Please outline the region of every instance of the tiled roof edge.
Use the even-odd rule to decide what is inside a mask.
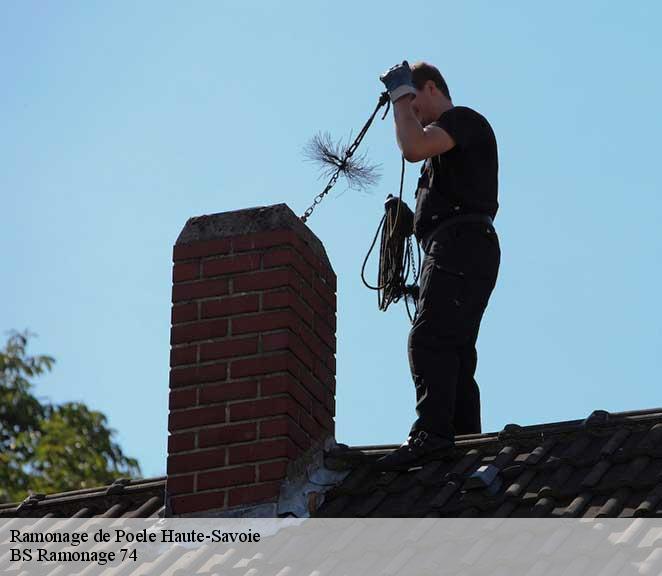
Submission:
[[[84,500],[91,497],[108,495],[110,488],[118,484],[124,487],[123,492],[129,494],[159,487],[162,483],[165,486],[166,476],[161,476],[152,478],[131,479],[119,478],[111,484],[90,488],[47,494],[43,496],[34,494],[19,502],[0,504],[0,511],[17,508],[24,502],[31,498],[39,501],[38,505],[43,507],[44,505],[57,504],[79,500]]]
[[[506,438],[510,439],[519,438],[525,440],[529,437],[537,437],[542,433],[549,435],[561,434],[574,431],[579,429],[597,427],[607,429],[619,426],[625,423],[637,424],[658,420],[662,423],[662,407],[643,410],[614,412],[595,410],[586,418],[548,423],[523,426],[515,424],[507,424],[502,431],[478,434],[456,436],[456,443],[461,446],[467,446],[475,444],[483,444],[488,441],[498,441]],[[348,451],[362,452],[368,455],[372,452],[379,453],[397,448],[398,444],[382,445],[349,446]],[[593,416],[595,424],[590,420]]]

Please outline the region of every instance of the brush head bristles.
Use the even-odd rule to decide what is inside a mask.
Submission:
[[[345,176],[349,189],[364,190],[378,183],[380,176],[378,169],[379,165],[369,164],[366,160],[366,154],[358,155],[353,155],[348,158],[346,156],[351,144],[334,144],[329,133],[317,133],[304,147],[303,153],[307,160],[319,164],[323,176],[332,177],[335,172],[339,170],[341,175]]]

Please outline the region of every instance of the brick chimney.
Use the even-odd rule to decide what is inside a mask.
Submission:
[[[167,476],[168,515],[198,516],[232,512],[227,509],[276,502],[289,465],[311,447],[334,435],[335,375],[336,278],[321,243],[285,204],[190,218],[174,245]]]

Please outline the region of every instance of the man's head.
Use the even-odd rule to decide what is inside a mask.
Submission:
[[[417,95],[412,101],[412,107],[419,121],[425,126],[437,120],[442,113],[453,106],[448,87],[443,77],[437,68],[429,63],[422,62],[417,62],[410,66],[412,73],[412,81],[417,91]]]

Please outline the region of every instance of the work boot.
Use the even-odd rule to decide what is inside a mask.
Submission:
[[[405,470],[411,467],[425,463],[431,456],[438,456],[451,451],[455,445],[452,440],[424,430],[418,430],[408,437],[407,441],[394,451],[378,459],[375,463],[375,468],[379,470]]]

